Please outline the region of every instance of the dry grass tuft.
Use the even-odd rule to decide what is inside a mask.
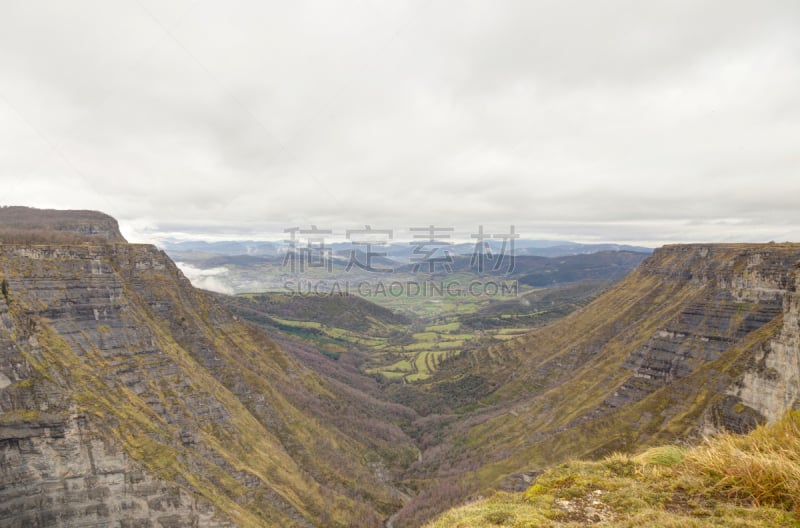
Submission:
[[[758,428],[748,435],[722,434],[706,441],[704,445],[688,449],[676,446],[655,447],[635,456],[617,453],[597,462],[569,462],[546,470],[525,493],[514,494],[499,493],[489,498],[451,510],[426,526],[432,528],[501,526],[510,528],[533,527],[569,528],[594,525],[627,528],[647,526],[711,528],[726,527],[754,528],[800,527],[800,411],[789,412],[780,422]]]
[[[749,500],[754,504],[774,506],[800,513],[800,411],[789,412],[782,420],[773,424],[762,426],[745,436],[726,434],[712,438],[704,446],[693,449],[686,454],[686,471],[701,474],[711,481],[714,490],[721,491],[732,497]]]

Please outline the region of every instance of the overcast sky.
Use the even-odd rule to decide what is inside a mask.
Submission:
[[[469,230],[480,224],[496,230],[512,224],[529,237],[659,244],[667,241],[800,240],[800,1],[410,0],[406,1],[0,0],[0,203],[44,207],[98,209],[118,217],[129,240],[146,241],[168,234],[189,233],[198,238],[256,236],[290,227],[315,225],[337,231],[364,226],[399,229],[432,224]]]

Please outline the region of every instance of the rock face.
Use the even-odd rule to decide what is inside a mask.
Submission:
[[[104,241],[100,244],[3,244],[0,253],[0,526],[132,526],[143,527],[214,526],[381,526],[383,518],[400,506],[402,497],[389,482],[391,472],[375,445],[396,456],[413,447],[400,430],[388,422],[367,446],[365,430],[348,430],[343,409],[358,408],[358,401],[334,393],[328,382],[290,357],[256,329],[240,323],[205,293],[195,290],[165,254],[154,247]]]
[[[215,527],[232,526],[208,502],[191,495],[179,487],[154,478],[128,457],[120,447],[104,440],[93,429],[82,414],[56,418],[43,415],[0,428],[0,463],[2,470],[0,485],[0,525],[38,527],[75,526],[177,527],[182,526],[202,526]]]
[[[789,408],[797,408],[800,403],[800,292],[798,292],[798,280],[800,280],[800,260],[793,262],[793,270],[780,284],[772,284],[773,288],[760,287],[753,291],[762,296],[781,302],[782,321],[779,332],[755,352],[741,378],[726,391],[729,396],[737,400],[735,411],[753,413],[761,420],[775,421]],[[724,420],[722,426],[729,426]],[[730,416],[729,412],[722,416]]]
[[[35,527],[93,525],[147,526],[233,526],[209,502],[188,493],[179,486],[154,478],[113,439],[94,416],[89,417],[75,400],[74,378],[67,372],[45,363],[43,345],[39,338],[43,332],[63,332],[72,342],[79,335],[84,347],[92,346],[104,332],[107,340],[111,338],[111,326],[99,328],[101,317],[107,326],[122,307],[123,290],[101,248],[77,247],[25,247],[3,246],[0,251],[3,268],[4,293],[0,301],[0,465],[0,526],[26,526]],[[45,323],[49,329],[36,328]]]
[[[800,406],[800,298],[798,294],[800,244],[671,245],[660,249],[612,289],[581,310],[521,338],[465,354],[443,366],[429,388],[432,395],[460,380],[476,380],[480,409],[466,420],[454,422],[446,431],[445,442],[424,453],[427,476],[441,480],[397,515],[395,526],[410,526],[436,509],[436,505],[496,485],[507,486],[523,470],[533,471],[567,458],[599,456],[694,437],[720,429],[745,432],[763,422],[778,419],[787,409]]]
[[[739,367],[733,383],[723,391],[724,397],[710,407],[704,417],[705,432],[719,428],[745,433],[760,423],[777,420],[786,410],[796,405],[800,396],[800,358],[797,285],[800,248],[789,245],[756,247],[687,245],[662,248],[644,268],[654,274],[666,274],[667,280],[684,281],[698,290],[698,294],[684,306],[678,315],[665,322],[645,344],[632,352],[623,366],[635,375],[624,383],[607,402],[616,407],[628,405],[655,391],[691,374],[703,366],[714,362],[761,332],[758,346],[751,346]],[[677,267],[666,267],[662,264],[673,259],[685,264]]]
[[[800,244],[768,244],[764,245],[692,245],[670,246],[657,250],[631,277],[617,287],[617,293],[599,301],[593,310],[603,312],[616,303],[621,303],[626,291],[640,292],[640,285],[652,283],[654,287],[642,292],[647,304],[628,299],[634,309],[625,311],[631,318],[608,317],[615,335],[598,332],[587,348],[574,348],[572,352],[578,360],[592,360],[586,353],[616,349],[620,328],[629,338],[627,345],[620,348],[619,359],[624,359],[614,377],[619,383],[596,409],[574,421],[571,425],[638,404],[662,391],[688,390],[686,397],[697,393],[697,386],[687,387],[686,380],[714,383],[698,427],[707,431],[717,428],[745,432],[766,421],[773,421],[800,402],[800,300],[797,287],[800,276]],[[670,420],[669,412],[662,411],[662,419]],[[584,317],[596,315],[590,307]]]

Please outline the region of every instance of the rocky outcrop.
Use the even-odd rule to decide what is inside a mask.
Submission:
[[[81,210],[61,210],[39,209],[17,206],[0,206],[0,243],[73,243],[83,241],[126,242],[121,234],[116,219],[101,212]]]
[[[703,426],[705,433],[717,428],[745,432],[766,421],[775,421],[798,401],[800,394],[800,348],[798,344],[798,295],[797,290],[799,249],[794,246],[762,246],[686,245],[661,248],[645,266],[650,273],[667,275],[670,280],[686,281],[698,290],[698,294],[674,317],[663,323],[644,345],[634,350],[623,365],[634,373],[606,402],[612,408],[629,405],[716,360],[770,323],[774,323],[767,332],[774,338],[765,339],[744,358],[731,385],[723,391],[724,397],[711,406],[705,416]],[[681,262],[676,266],[667,265],[671,261]]]
[[[762,423],[775,421],[800,402],[800,313],[797,286],[800,275],[800,246],[789,244],[761,245],[693,245],[669,246],[658,250],[645,267],[651,273],[668,275],[671,280],[686,281],[698,290],[698,294],[673,318],[663,324],[645,345],[634,350],[623,367],[633,371],[634,377],[623,384],[608,401],[614,407],[628,405],[728,354],[734,353],[751,338],[746,353],[720,380],[731,379],[703,415],[700,428],[706,435],[720,428],[743,433]]]

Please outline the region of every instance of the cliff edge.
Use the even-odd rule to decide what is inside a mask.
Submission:
[[[330,382],[292,358],[262,332],[240,321],[216,303],[211,295],[193,288],[173,262],[154,246],[122,243],[116,224],[99,214],[43,214],[42,222],[14,221],[13,228],[24,241],[2,240],[0,254],[0,526],[59,527],[99,525],[171,527],[188,526],[378,526],[405,498],[391,484],[393,465],[416,454],[410,441],[390,417],[371,429],[367,417],[375,408],[353,391],[342,393]],[[7,207],[1,214],[19,219],[19,210]]]

